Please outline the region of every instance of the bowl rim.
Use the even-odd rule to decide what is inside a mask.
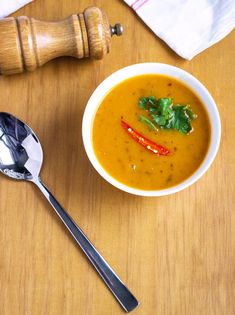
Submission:
[[[162,63],[147,62],[145,63],[139,63],[127,66],[116,71],[110,75],[97,86],[88,100],[83,116],[82,125],[82,134],[83,144],[88,158],[95,169],[104,179],[117,188],[128,193],[140,196],[146,196],[151,197],[169,195],[180,191],[190,186],[201,178],[201,177],[209,168],[214,160],[219,148],[221,133],[221,123],[218,109],[214,100],[208,90],[200,81],[187,71],[174,66]],[[200,98],[206,109],[209,117],[211,130],[211,137],[209,147],[206,155],[200,166],[198,168],[192,175],[182,182],[174,186],[165,189],[157,190],[144,190],[131,187],[120,182],[114,178],[102,167],[95,154],[92,143],[92,130],[94,118],[97,110],[102,100],[113,87],[129,78],[141,75],[144,74],[161,74],[170,76],[182,82],[187,86]]]

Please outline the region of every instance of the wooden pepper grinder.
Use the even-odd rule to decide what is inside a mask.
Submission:
[[[90,7],[80,14],[75,14],[62,21],[49,22],[36,20],[36,19],[24,16],[16,17],[11,17],[0,20],[0,74],[11,74],[20,73],[24,71],[32,71],[50,60],[60,56],[72,56],[80,59],[87,57],[97,59],[101,59],[109,52],[111,36],[115,35],[120,36],[123,31],[122,25],[118,24],[113,27],[109,25],[108,19],[103,11],[96,7]]]

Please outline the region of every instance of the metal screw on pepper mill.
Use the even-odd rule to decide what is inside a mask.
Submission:
[[[118,23],[113,26],[110,26],[111,37],[112,36],[114,35],[121,36],[123,32],[123,26],[120,24]]]
[[[58,21],[41,21],[25,16],[4,18],[0,20],[0,74],[9,74],[20,73],[24,71],[33,71],[38,67],[55,58],[62,56],[70,56],[81,59],[87,57],[97,59],[101,59],[109,52],[110,48],[111,37],[114,35],[120,36],[123,32],[123,28],[120,24],[116,24],[110,27],[106,14],[100,9],[96,7],[89,7],[82,13],[73,15],[64,20]]]

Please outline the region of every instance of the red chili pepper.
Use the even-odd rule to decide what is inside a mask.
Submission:
[[[122,126],[135,141],[144,147],[149,150],[153,153],[157,155],[167,155],[171,152],[168,149],[148,139],[136,131],[130,126],[127,123],[122,120],[121,119],[121,124]]]

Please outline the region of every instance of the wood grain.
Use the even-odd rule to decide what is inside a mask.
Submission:
[[[108,53],[111,39],[110,26],[107,17],[104,12],[97,7],[89,7],[79,14],[74,14],[60,21],[42,21],[27,16],[11,17],[0,20],[0,73],[5,75],[10,74],[21,73],[26,70],[31,71],[51,60],[63,56],[69,56],[81,59],[87,57],[97,59],[101,59]]]
[[[111,52],[101,61],[80,61],[67,58],[52,61],[34,72],[0,78],[1,111],[11,112],[31,125],[41,140],[44,151],[44,165],[41,176],[54,194],[79,224],[128,286],[140,300],[141,305],[133,314],[142,315],[235,315],[235,191],[234,187],[235,169],[234,149],[235,129],[235,110],[234,101],[235,79],[235,33],[233,32],[220,42],[199,55],[189,62],[178,57],[146,27],[122,1],[76,1],[37,0],[14,14],[32,16],[38,19],[60,19],[84,10],[88,5],[97,5],[104,9],[112,23],[121,22],[125,27],[125,33],[120,39],[113,38]],[[127,65],[145,61],[169,63],[189,71],[205,84],[217,102],[222,121],[222,138],[219,152],[210,170],[193,186],[172,196],[157,198],[144,198],[128,195],[112,187],[97,174],[89,163],[84,151],[81,138],[81,124],[84,108],[89,97],[97,85],[112,72]],[[117,315],[123,312],[57,218],[38,190],[29,183],[13,181],[1,176],[0,195],[0,315]]]

